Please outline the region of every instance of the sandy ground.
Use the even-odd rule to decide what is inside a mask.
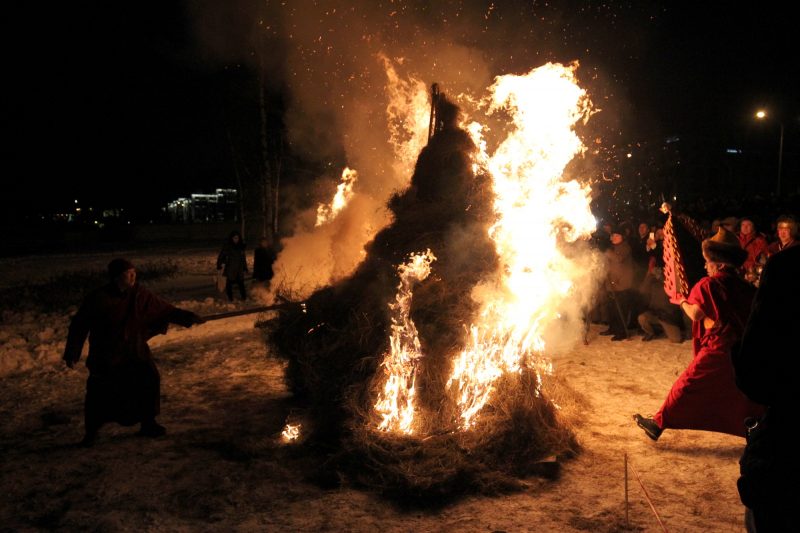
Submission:
[[[592,326],[589,343],[552,356],[557,376],[583,396],[582,408],[564,414],[574,422],[583,453],[561,465],[561,475],[554,481],[531,478],[527,491],[495,497],[469,497],[436,510],[404,509],[377,495],[344,485],[328,490],[313,483],[315,461],[277,439],[292,406],[283,378],[283,364],[270,356],[252,315],[217,321],[188,329],[176,328],[150,342],[162,373],[162,422],[168,429],[167,436],[154,440],[135,436],[136,428],[106,427],[91,450],[75,446],[82,433],[82,406],[86,369],[69,370],[58,364],[70,311],[58,314],[23,316],[4,314],[0,332],[0,434],[0,531],[72,530],[111,531],[595,531],[662,531],[633,472],[637,473],[668,531],[743,531],[742,510],[735,487],[743,439],[708,432],[667,430],[658,442],[651,442],[630,418],[633,413],[651,414],[658,409],[670,386],[692,357],[690,343],[671,344],[662,338],[645,344],[639,337],[618,343],[597,335],[600,326]],[[177,304],[206,314],[243,306],[220,301],[209,285],[214,252],[210,250],[182,253],[181,275],[156,287]],[[9,286],[8,272],[49,259],[26,258],[0,264],[0,275]],[[80,257],[48,262],[80,268]],[[627,522],[625,499],[625,456],[629,461]],[[109,258],[99,254],[88,259],[102,266]]]

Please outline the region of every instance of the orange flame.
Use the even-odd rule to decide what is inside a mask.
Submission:
[[[386,381],[374,409],[383,418],[378,426],[379,430],[411,434],[413,430],[415,386],[417,360],[422,357],[420,343],[416,327],[410,317],[413,284],[426,278],[430,273],[430,264],[436,259],[429,249],[425,252],[411,255],[408,262],[398,267],[400,281],[394,303],[389,304],[392,320],[390,343],[391,350],[384,355],[383,367]]]
[[[341,177],[341,181],[337,187],[337,191],[329,205],[319,204],[317,210],[317,217],[315,226],[319,226],[333,219],[348,203],[353,195],[353,187],[357,179],[358,174],[356,170],[346,167],[343,171]]]
[[[423,82],[410,76],[405,80],[400,78],[392,62],[384,55],[380,53],[379,58],[383,63],[388,81],[386,90],[389,101],[386,112],[390,135],[389,140],[395,154],[396,160],[392,163],[398,176],[411,176],[418,154],[427,142],[427,132],[429,117],[429,105],[427,89]]]
[[[282,441],[285,443],[289,443],[298,439],[300,435],[301,424],[286,424],[281,434]]]
[[[489,114],[503,111],[511,118],[510,132],[491,155],[482,152],[477,162],[491,174],[496,197],[494,206],[498,219],[489,232],[502,263],[496,277],[474,288],[473,298],[482,305],[478,323],[471,325],[469,343],[455,361],[448,385],[456,391],[462,429],[474,425],[476,415],[489,399],[496,379],[506,372],[518,372],[524,367],[534,369],[541,385],[539,370],[548,364],[534,361],[533,355],[544,350],[543,328],[557,316],[559,306],[572,294],[574,273],[580,268],[559,251],[558,240],[569,242],[590,234],[596,223],[589,209],[590,190],[577,182],[563,180],[564,168],[574,157],[586,149],[572,127],[580,120],[587,121],[591,113],[591,104],[584,90],[578,86],[574,74],[577,67],[576,63],[567,67],[557,64],[547,64],[522,76],[507,75],[496,78],[487,102]],[[479,147],[484,147],[480,124],[468,128]]]

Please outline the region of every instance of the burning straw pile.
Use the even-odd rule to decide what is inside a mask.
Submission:
[[[454,360],[471,339],[467,326],[474,323],[479,309],[472,296],[474,288],[499,268],[498,256],[488,230],[494,222],[492,181],[486,174],[474,175],[473,163],[476,147],[468,134],[457,126],[459,110],[442,97],[436,109],[437,128],[427,147],[420,153],[410,188],[389,201],[395,222],[380,232],[367,247],[367,257],[351,277],[314,293],[302,307],[282,314],[272,322],[268,337],[279,355],[288,361],[287,380],[296,398],[307,406],[307,441],[321,447],[331,457],[326,466],[352,481],[403,500],[438,501],[467,492],[489,493],[521,487],[520,478],[542,471],[542,459],[578,450],[573,434],[559,421],[552,404],[540,394],[541,377],[529,367],[504,374],[493,382],[488,402],[467,422],[459,403],[459,385],[452,383]]]

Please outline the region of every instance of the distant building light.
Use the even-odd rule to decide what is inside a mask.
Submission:
[[[744,152],[740,149],[732,148],[727,148],[726,151],[726,153],[733,154],[740,154]]]
[[[626,154],[627,159],[628,158],[632,158],[632,152],[631,154],[630,152]]]
[[[679,142],[680,140],[679,136],[671,136],[673,137],[669,137],[666,139],[666,143],[669,144],[675,142]]]

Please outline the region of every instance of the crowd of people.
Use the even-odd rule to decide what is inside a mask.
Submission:
[[[640,334],[645,342],[665,335],[671,342],[679,343],[689,338],[691,331],[691,321],[669,302],[663,288],[664,263],[663,256],[664,222],[641,221],[635,224],[630,221],[615,222],[605,221],[593,236],[594,245],[605,254],[607,271],[605,282],[588,319],[608,326],[600,335],[610,335],[613,341],[621,341]],[[728,217],[712,221],[708,227],[696,223],[692,230],[705,236],[715,235],[721,226],[733,236],[747,255],[742,264],[736,267],[737,274],[754,286],[758,286],[760,274],[768,258],[783,250],[798,245],[798,223],[792,215],[781,215],[774,222],[772,231],[765,233],[758,230],[752,217]],[[688,267],[689,280],[692,284],[701,278],[704,260],[700,257],[700,262]],[[683,245],[699,249],[700,242],[688,239]]]
[[[689,429],[721,432],[747,438],[738,487],[745,508],[748,531],[791,531],[794,507],[800,502],[796,479],[800,472],[800,459],[792,447],[793,431],[790,415],[798,403],[798,358],[792,353],[795,318],[791,312],[799,295],[800,256],[797,221],[786,214],[775,221],[775,232],[760,233],[751,217],[730,217],[713,222],[708,229],[694,223],[690,233],[707,237],[700,242],[681,242],[687,251],[694,247],[702,253],[704,275],[693,276],[687,267],[692,290],[669,297],[664,290],[664,226],[644,221],[637,223],[604,223],[594,236],[594,244],[604,252],[607,261],[606,278],[597,303],[587,319],[605,323],[612,342],[629,339],[638,332],[646,343],[661,335],[676,344],[691,338],[694,358],[669,391],[663,404],[652,417],[634,414],[635,423],[655,442],[666,429]],[[160,406],[160,377],[146,340],[165,331],[169,322],[187,327],[204,322],[204,318],[170,304],[136,283],[136,269],[128,259],[117,258],[108,265],[109,283],[88,294],[71,323],[63,358],[71,369],[79,360],[87,336],[90,344],[86,364],[89,369],[85,400],[84,446],[92,446],[102,425],[112,421],[123,425],[141,424],[139,435],[158,438],[167,432],[156,420]],[[234,286],[246,300],[245,276],[248,272],[246,248],[240,232],[231,232],[218,255],[215,267],[226,280],[224,291],[232,302]],[[266,238],[253,253],[253,277],[259,283],[270,284],[276,253]]]
[[[664,289],[664,228],[641,221],[634,233],[631,224],[604,224],[595,236],[595,244],[605,253],[607,270],[605,286],[590,318],[609,325],[601,334],[611,335],[612,342],[627,339],[640,327],[643,342],[661,334],[677,344],[691,337],[694,358],[672,386],[660,408],[649,418],[635,413],[632,418],[651,440],[657,441],[666,429],[687,429],[720,432],[746,438],[746,446],[740,461],[739,495],[745,507],[745,524],[749,532],[796,531],[794,510],[800,503],[800,487],[796,481],[800,471],[800,459],[794,448],[791,414],[798,405],[797,391],[800,386],[793,327],[797,321],[792,309],[800,294],[800,251],[797,220],[791,215],[776,218],[773,232],[760,233],[751,217],[717,219],[706,229],[688,217],[679,220],[688,234],[703,240],[686,239],[678,243],[689,258],[691,249],[700,249],[705,275],[697,275],[686,269],[692,289],[686,294],[676,290],[671,298]]]

